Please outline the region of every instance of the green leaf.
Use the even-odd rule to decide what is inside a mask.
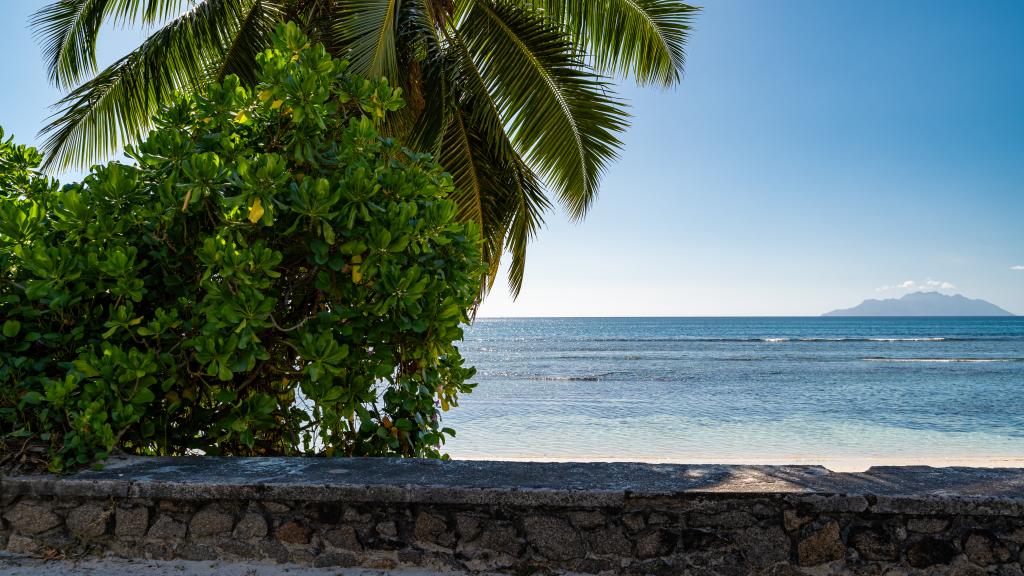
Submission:
[[[100,372],[93,367],[87,360],[76,360],[72,362],[74,368],[83,374],[87,378],[91,378],[99,376]]]
[[[135,394],[131,401],[134,404],[139,405],[143,405],[151,403],[155,400],[155,396],[153,392],[147,388],[141,388]]]
[[[16,320],[11,319],[6,321],[5,320],[2,330],[5,337],[10,338],[14,338],[19,332],[21,327],[21,323]]]
[[[22,397],[22,402],[29,405],[39,405],[45,399],[39,392],[35,391],[30,391]]]
[[[224,404],[229,404],[234,403],[237,398],[237,394],[234,390],[222,389],[217,393],[216,398],[217,402]]]

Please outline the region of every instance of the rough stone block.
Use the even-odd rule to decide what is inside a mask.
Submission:
[[[957,555],[957,551],[954,545],[946,540],[942,540],[932,537],[927,537],[910,544],[907,548],[906,553],[907,562],[913,567],[918,568],[924,568],[938,564],[949,564]]]
[[[262,502],[261,504],[264,510],[271,514],[283,514],[287,512],[291,509],[288,505],[282,503],[276,502],[266,501],[268,502]]]
[[[28,535],[38,534],[54,528],[61,524],[61,520],[47,504],[22,501],[17,504],[3,516],[15,531],[21,534]]]
[[[235,527],[233,533],[233,537],[237,539],[260,539],[266,536],[268,532],[268,526],[266,520],[261,514],[251,511],[244,514]]]
[[[358,560],[356,556],[349,552],[324,552],[317,556],[313,562],[314,567],[322,568],[327,567],[350,567],[358,565]]]
[[[317,555],[317,549],[306,546],[294,546],[288,548],[288,562],[303,565],[310,565],[314,562]]]
[[[388,539],[393,539],[397,537],[398,531],[396,523],[393,521],[387,520],[389,521],[378,522],[375,528],[377,534],[383,538]]]
[[[998,567],[995,572],[995,576],[1024,576],[1024,571],[1018,564],[1005,564]],[[983,574],[988,572],[982,570]]]
[[[184,560],[199,561],[206,561],[218,559],[218,554],[216,550],[209,546],[192,543],[183,546],[177,552],[176,556]]]
[[[344,550],[358,551],[362,550],[362,546],[359,540],[357,532],[352,526],[338,526],[323,533],[323,540],[332,547]]]
[[[342,515],[342,519],[345,523],[356,526],[357,528],[363,526],[372,527],[373,518],[371,514],[363,513],[354,508],[346,508]]]
[[[632,576],[676,576],[682,574],[691,574],[695,573],[704,576],[718,576],[721,574],[718,570],[712,571],[708,570],[700,571],[684,571],[684,567],[676,565],[669,560],[662,558],[642,562],[631,563],[622,573]]]
[[[310,503],[303,507],[303,513],[308,519],[327,524],[337,524],[340,520],[344,511],[342,506],[336,503],[321,503]]]
[[[589,548],[592,553],[598,555],[615,555],[629,557],[632,552],[632,545],[629,539],[625,535],[621,527],[603,527],[586,533],[586,540]]]
[[[426,548],[437,546],[444,548],[452,548],[456,543],[457,539],[452,531],[448,530],[447,521],[443,516],[426,512],[421,512],[416,519],[414,527],[414,538],[416,543]]]
[[[387,557],[372,557],[366,559],[363,563],[367,568],[381,570],[394,570],[397,566],[397,562],[395,559]]]
[[[34,539],[18,534],[11,534],[8,540],[6,548],[9,553],[28,556],[33,556],[37,554],[41,551],[41,546]]]
[[[947,574],[950,576],[988,576],[989,572],[985,569],[979,566],[972,564],[961,556],[956,558],[945,571],[936,571],[937,574]],[[997,570],[996,574],[1000,574]]]
[[[638,513],[631,513],[624,515],[622,520],[623,524],[627,530],[633,533],[639,532],[639,531],[644,529],[646,525],[642,514]]]
[[[685,528],[680,531],[680,538],[679,543],[681,550],[689,552],[710,550],[722,547],[728,545],[728,542],[722,535],[715,531],[704,529]]]
[[[948,519],[932,517],[924,517],[920,518],[910,518],[907,522],[907,527],[910,532],[929,534],[933,534],[941,532],[947,529],[950,523]]]
[[[112,511],[97,503],[87,503],[73,509],[68,513],[65,523],[70,533],[74,536],[81,539],[92,539],[106,534]]]
[[[879,528],[860,527],[851,530],[849,538],[850,545],[857,551],[861,558],[874,561],[890,561],[898,558],[898,546],[892,535],[883,529]]]
[[[647,524],[651,526],[663,526],[668,525],[672,523],[672,518],[668,515],[656,512],[653,512],[648,515]]]
[[[789,531],[796,531],[813,521],[814,517],[810,515],[795,509],[786,509],[783,514],[783,521],[785,529]]]
[[[400,563],[410,565],[421,565],[423,562],[424,552],[413,548],[405,548],[397,552],[397,558]]]
[[[145,543],[143,550],[145,558],[160,560],[170,560],[175,558],[177,545],[165,542],[150,541]]]
[[[1002,538],[1010,542],[1012,542],[1024,547],[1024,527],[1018,527],[1020,528],[1013,529],[1002,535]]]
[[[587,529],[595,528],[607,524],[607,519],[601,512],[595,511],[578,511],[572,512],[568,515],[571,522],[578,528]]]
[[[160,515],[149,530],[147,535],[150,540],[169,542],[181,540],[185,537],[187,530],[187,526],[182,522],[178,521],[167,515]]]
[[[114,556],[124,558],[145,558],[145,552],[144,548],[138,539],[115,539],[110,545],[110,553]]]
[[[784,562],[789,560],[791,545],[790,539],[780,526],[761,527],[757,526],[744,529],[736,533],[735,542],[741,553],[748,563],[759,568],[764,568],[780,562]]]
[[[468,513],[458,513],[456,516],[456,523],[458,534],[463,541],[468,541],[474,539],[479,535],[483,518],[480,515]]]
[[[234,558],[249,560],[253,560],[261,558],[258,546],[255,543],[231,539],[219,542],[216,546],[221,555]]]
[[[963,548],[966,555],[973,563],[984,566],[1009,562],[1013,555],[1009,547],[995,538],[992,534],[983,532],[973,532],[965,539]]]
[[[149,521],[149,510],[142,506],[133,508],[117,507],[115,514],[115,536],[118,538],[129,539],[142,539],[146,534]]]
[[[460,541],[459,550],[473,557],[478,551],[487,551],[507,554],[515,556],[519,554],[522,549],[523,545],[514,528],[510,523],[502,521],[495,521],[484,524],[480,530],[477,537],[469,542]]]
[[[560,518],[548,516],[530,516],[523,519],[523,523],[528,541],[539,553],[548,558],[558,560],[581,558],[585,555],[582,538],[575,528],[568,522]]]
[[[263,540],[258,545],[261,556],[279,563],[283,563],[287,562],[289,558],[288,549],[280,542],[273,540]]]
[[[814,566],[828,562],[842,559],[845,554],[845,548],[840,537],[840,531],[838,523],[834,521],[829,521],[819,528],[806,530],[798,542],[797,547],[798,562],[803,566]]]
[[[234,515],[222,511],[214,507],[206,507],[195,514],[192,519],[189,526],[189,535],[193,538],[203,538],[219,536],[230,534],[234,526]]]
[[[311,530],[306,526],[298,521],[292,520],[285,523],[277,527],[274,534],[276,539],[283,543],[297,545],[305,545],[310,542]]]
[[[639,537],[636,542],[635,551],[637,557],[644,559],[665,556],[672,553],[676,543],[675,540],[668,531],[658,529],[650,532]]]
[[[589,557],[571,561],[568,566],[572,573],[585,574],[594,574],[613,575],[621,572],[622,566],[621,560],[614,558],[593,558]]]

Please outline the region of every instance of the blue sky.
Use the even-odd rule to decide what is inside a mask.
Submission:
[[[574,223],[555,213],[530,250],[523,294],[513,303],[501,282],[481,309],[482,316],[615,315],[808,315],[854,305],[864,298],[895,297],[922,287],[982,298],[1024,315],[1024,268],[1024,232],[1024,2],[911,1],[864,3],[817,0],[762,2],[711,0],[695,24],[684,83],[672,90],[621,86],[634,116],[620,159],[609,168],[598,200],[584,222]],[[0,31],[1,69],[9,85],[0,94],[0,126],[23,142],[32,142],[58,92],[48,87],[39,51],[26,27],[27,16],[43,2],[5,3]],[[138,42],[139,33],[112,31],[101,37],[103,61],[109,61]]]

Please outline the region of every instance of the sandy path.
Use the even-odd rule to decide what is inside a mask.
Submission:
[[[59,560],[49,561],[5,555],[0,555],[0,576],[299,576],[460,576],[464,573],[450,572],[434,572],[419,570],[372,570],[348,568],[314,568],[283,564],[237,563],[198,561],[173,561],[106,559]]]

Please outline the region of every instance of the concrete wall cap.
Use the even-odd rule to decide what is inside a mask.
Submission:
[[[1003,515],[1024,510],[1024,469],[899,467],[876,467],[860,473],[835,473],[816,466],[683,465],[631,463],[546,463],[374,458],[297,458],[133,457],[111,459],[102,470],[88,470],[61,477],[48,475],[3,477],[0,481],[0,493],[7,495],[211,500],[224,499],[523,505],[527,506],[610,507],[650,499],[713,498],[717,495],[765,495],[833,507],[847,500],[819,496],[866,497],[867,507],[910,513],[914,507],[957,502],[974,513]],[[860,507],[865,500],[858,498],[849,501]]]

